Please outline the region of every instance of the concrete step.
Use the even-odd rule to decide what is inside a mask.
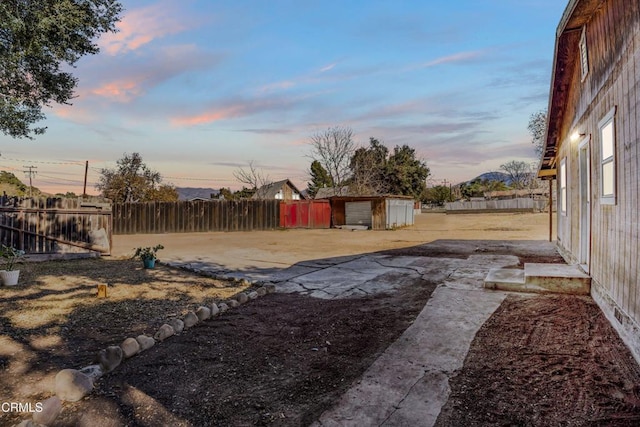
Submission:
[[[523,269],[491,269],[484,281],[484,288],[519,292],[548,293],[579,294],[589,295],[590,291],[591,278],[576,265],[533,263],[526,263]]]
[[[525,263],[524,271],[526,284],[529,284],[542,287],[552,292],[574,294],[590,294],[591,278],[577,265],[535,263]]]

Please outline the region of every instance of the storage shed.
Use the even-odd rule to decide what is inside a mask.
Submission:
[[[404,196],[385,195],[383,196],[335,196],[329,198],[331,204],[332,216],[332,226],[337,227],[347,225],[362,226],[366,226],[371,229],[380,230],[390,229],[412,225],[414,224],[414,199],[408,196]]]

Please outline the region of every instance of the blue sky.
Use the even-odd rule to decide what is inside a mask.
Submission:
[[[498,168],[508,160],[536,160],[527,127],[530,114],[547,107],[555,31],[567,1],[559,0],[353,1],[253,1],[167,0],[155,1],[123,0],[125,10],[119,32],[100,39],[101,53],[81,60],[74,72],[80,80],[74,105],[46,108],[48,132],[32,141],[0,137],[0,169],[12,171],[25,182],[24,165],[38,166],[33,184],[46,191],[82,191],[85,161],[89,161],[88,192],[94,194],[100,168],[111,167],[126,153],[139,152],[149,167],[162,173],[164,180],[177,186],[241,188],[232,172],[252,162],[273,180],[289,178],[302,189],[306,187],[310,162],[309,138],[314,133],[336,125],[352,127],[357,144],[364,145],[374,136],[389,146],[409,144],[432,170],[431,183],[459,182]]]

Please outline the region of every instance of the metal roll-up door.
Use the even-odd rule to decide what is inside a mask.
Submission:
[[[372,222],[371,201],[361,201],[357,202],[345,202],[345,215],[346,225],[365,225],[371,228]]]

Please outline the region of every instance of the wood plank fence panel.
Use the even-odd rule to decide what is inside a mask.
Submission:
[[[43,198],[23,199],[0,197],[0,243],[24,250],[28,253],[54,253],[89,250],[96,251],[106,254],[110,253],[112,229],[112,215],[109,204],[104,203],[82,202],[76,199],[47,199]]]
[[[328,200],[300,200],[296,201],[280,201],[280,210],[278,218],[280,227],[289,228],[330,228],[331,207]]]
[[[279,200],[240,200],[238,201],[192,201],[133,203],[119,203],[113,204],[113,210],[114,234],[150,234],[173,233],[227,231],[245,231],[274,229],[279,227]]]

